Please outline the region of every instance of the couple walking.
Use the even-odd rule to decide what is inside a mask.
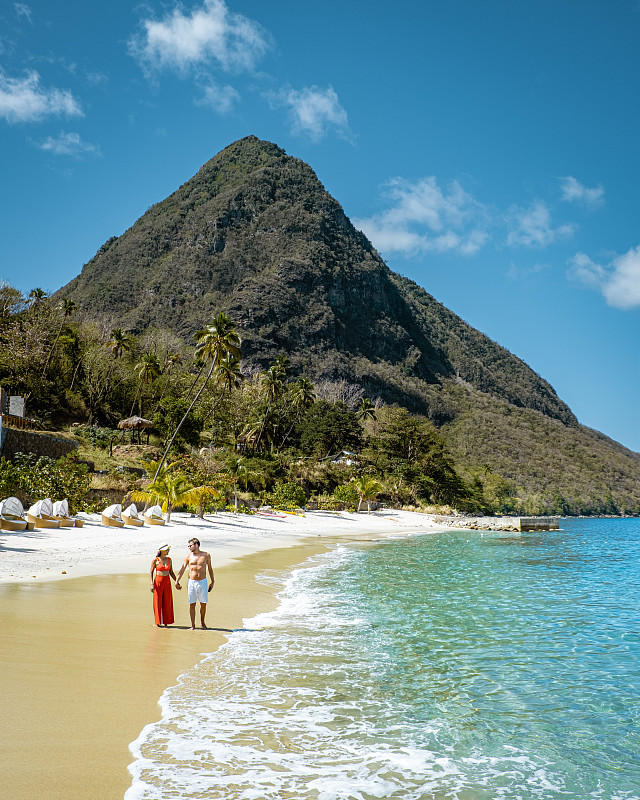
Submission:
[[[188,541],[189,554],[185,559],[177,577],[174,573],[171,559],[168,554],[170,548],[168,544],[161,546],[151,564],[150,575],[154,614],[156,625],[166,627],[174,622],[172,587],[171,578],[175,580],[176,589],[181,590],[180,580],[185,571],[190,570],[187,588],[191,625],[191,629],[195,630],[196,603],[200,601],[200,610],[201,628],[206,629],[205,618],[209,592],[215,583],[210,554],[200,550],[200,542],[196,537]],[[206,577],[207,569],[210,576],[209,584]]]

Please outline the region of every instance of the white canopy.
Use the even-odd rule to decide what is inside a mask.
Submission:
[[[10,497],[0,502],[0,516],[3,515],[19,517],[23,517],[24,513],[24,509],[20,500],[15,497]]]
[[[58,501],[54,502],[53,507],[54,515],[65,518],[69,518],[69,514],[68,499]]]
[[[150,518],[160,519],[164,519],[162,509],[160,505],[152,506],[144,512],[144,515]]]
[[[139,518],[137,506],[133,503],[128,506],[126,510],[121,513],[126,516],[132,518],[138,519]]]
[[[105,516],[114,519],[121,520],[122,509],[120,504],[113,504],[105,509],[102,513]]]
[[[50,498],[45,498],[47,499],[40,500],[31,506],[28,513],[35,517],[49,517],[53,516],[53,505]]]

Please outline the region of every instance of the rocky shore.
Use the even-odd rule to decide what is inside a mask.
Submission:
[[[559,530],[559,517],[468,517],[435,515],[431,518],[436,524],[458,529],[467,529],[485,531],[509,531],[516,532],[550,530]]]

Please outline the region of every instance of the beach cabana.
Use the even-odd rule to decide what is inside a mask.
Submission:
[[[69,513],[68,500],[64,499],[53,503],[53,510],[54,516],[60,520],[61,527],[83,527],[84,521],[75,517],[71,517]]]
[[[101,517],[103,525],[111,527],[124,527],[125,523],[122,517],[122,509],[120,504],[114,504],[103,510]]]
[[[27,528],[28,522],[24,514],[24,509],[19,499],[15,497],[10,497],[0,502],[0,528],[4,530],[13,531],[22,531]]]
[[[64,501],[58,501],[54,502],[52,508],[53,512],[52,514],[53,518],[58,520],[60,524],[60,527],[67,528],[74,527],[74,520],[69,517],[68,508],[68,503],[65,499]]]
[[[127,509],[122,512],[122,518],[126,524],[139,527],[144,525],[143,519],[139,516],[138,511],[136,505],[132,503],[128,507]]]
[[[165,523],[164,517],[162,511],[161,505],[152,506],[144,512],[144,519],[148,524],[153,525],[164,525]]]
[[[124,435],[126,430],[132,430],[132,444],[134,441],[134,435],[135,431],[139,431],[146,429],[147,431],[153,427],[153,421],[138,416],[134,416],[126,419],[121,420],[117,423],[117,427],[123,431],[123,442],[124,440]],[[140,443],[140,434],[138,439]],[[149,438],[147,435],[147,443]]]
[[[33,523],[38,528],[60,528],[60,521],[54,516],[52,500],[49,498],[38,501],[29,508],[27,512],[27,518],[28,522]]]

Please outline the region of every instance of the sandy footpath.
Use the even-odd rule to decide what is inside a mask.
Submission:
[[[176,684],[177,676],[224,643],[229,635],[256,614],[276,608],[273,590],[254,579],[263,570],[288,569],[334,543],[440,530],[426,515],[388,511],[378,514],[330,514],[322,512],[279,518],[224,514],[202,520],[178,513],[169,526],[115,529],[101,526],[97,515],[89,516],[83,529],[42,530],[24,534],[0,531],[0,679],[4,723],[0,735],[0,796],[20,800],[73,800],[122,798],[130,783],[127,766],[132,761],[128,747],[146,724],[160,717],[157,701],[166,687]],[[160,544],[169,543],[176,568],[187,553],[186,541],[195,535],[212,555],[216,580],[206,618],[211,630],[190,632],[185,592],[174,592],[176,624],[167,630],[154,626],[148,575],[150,562]]]

